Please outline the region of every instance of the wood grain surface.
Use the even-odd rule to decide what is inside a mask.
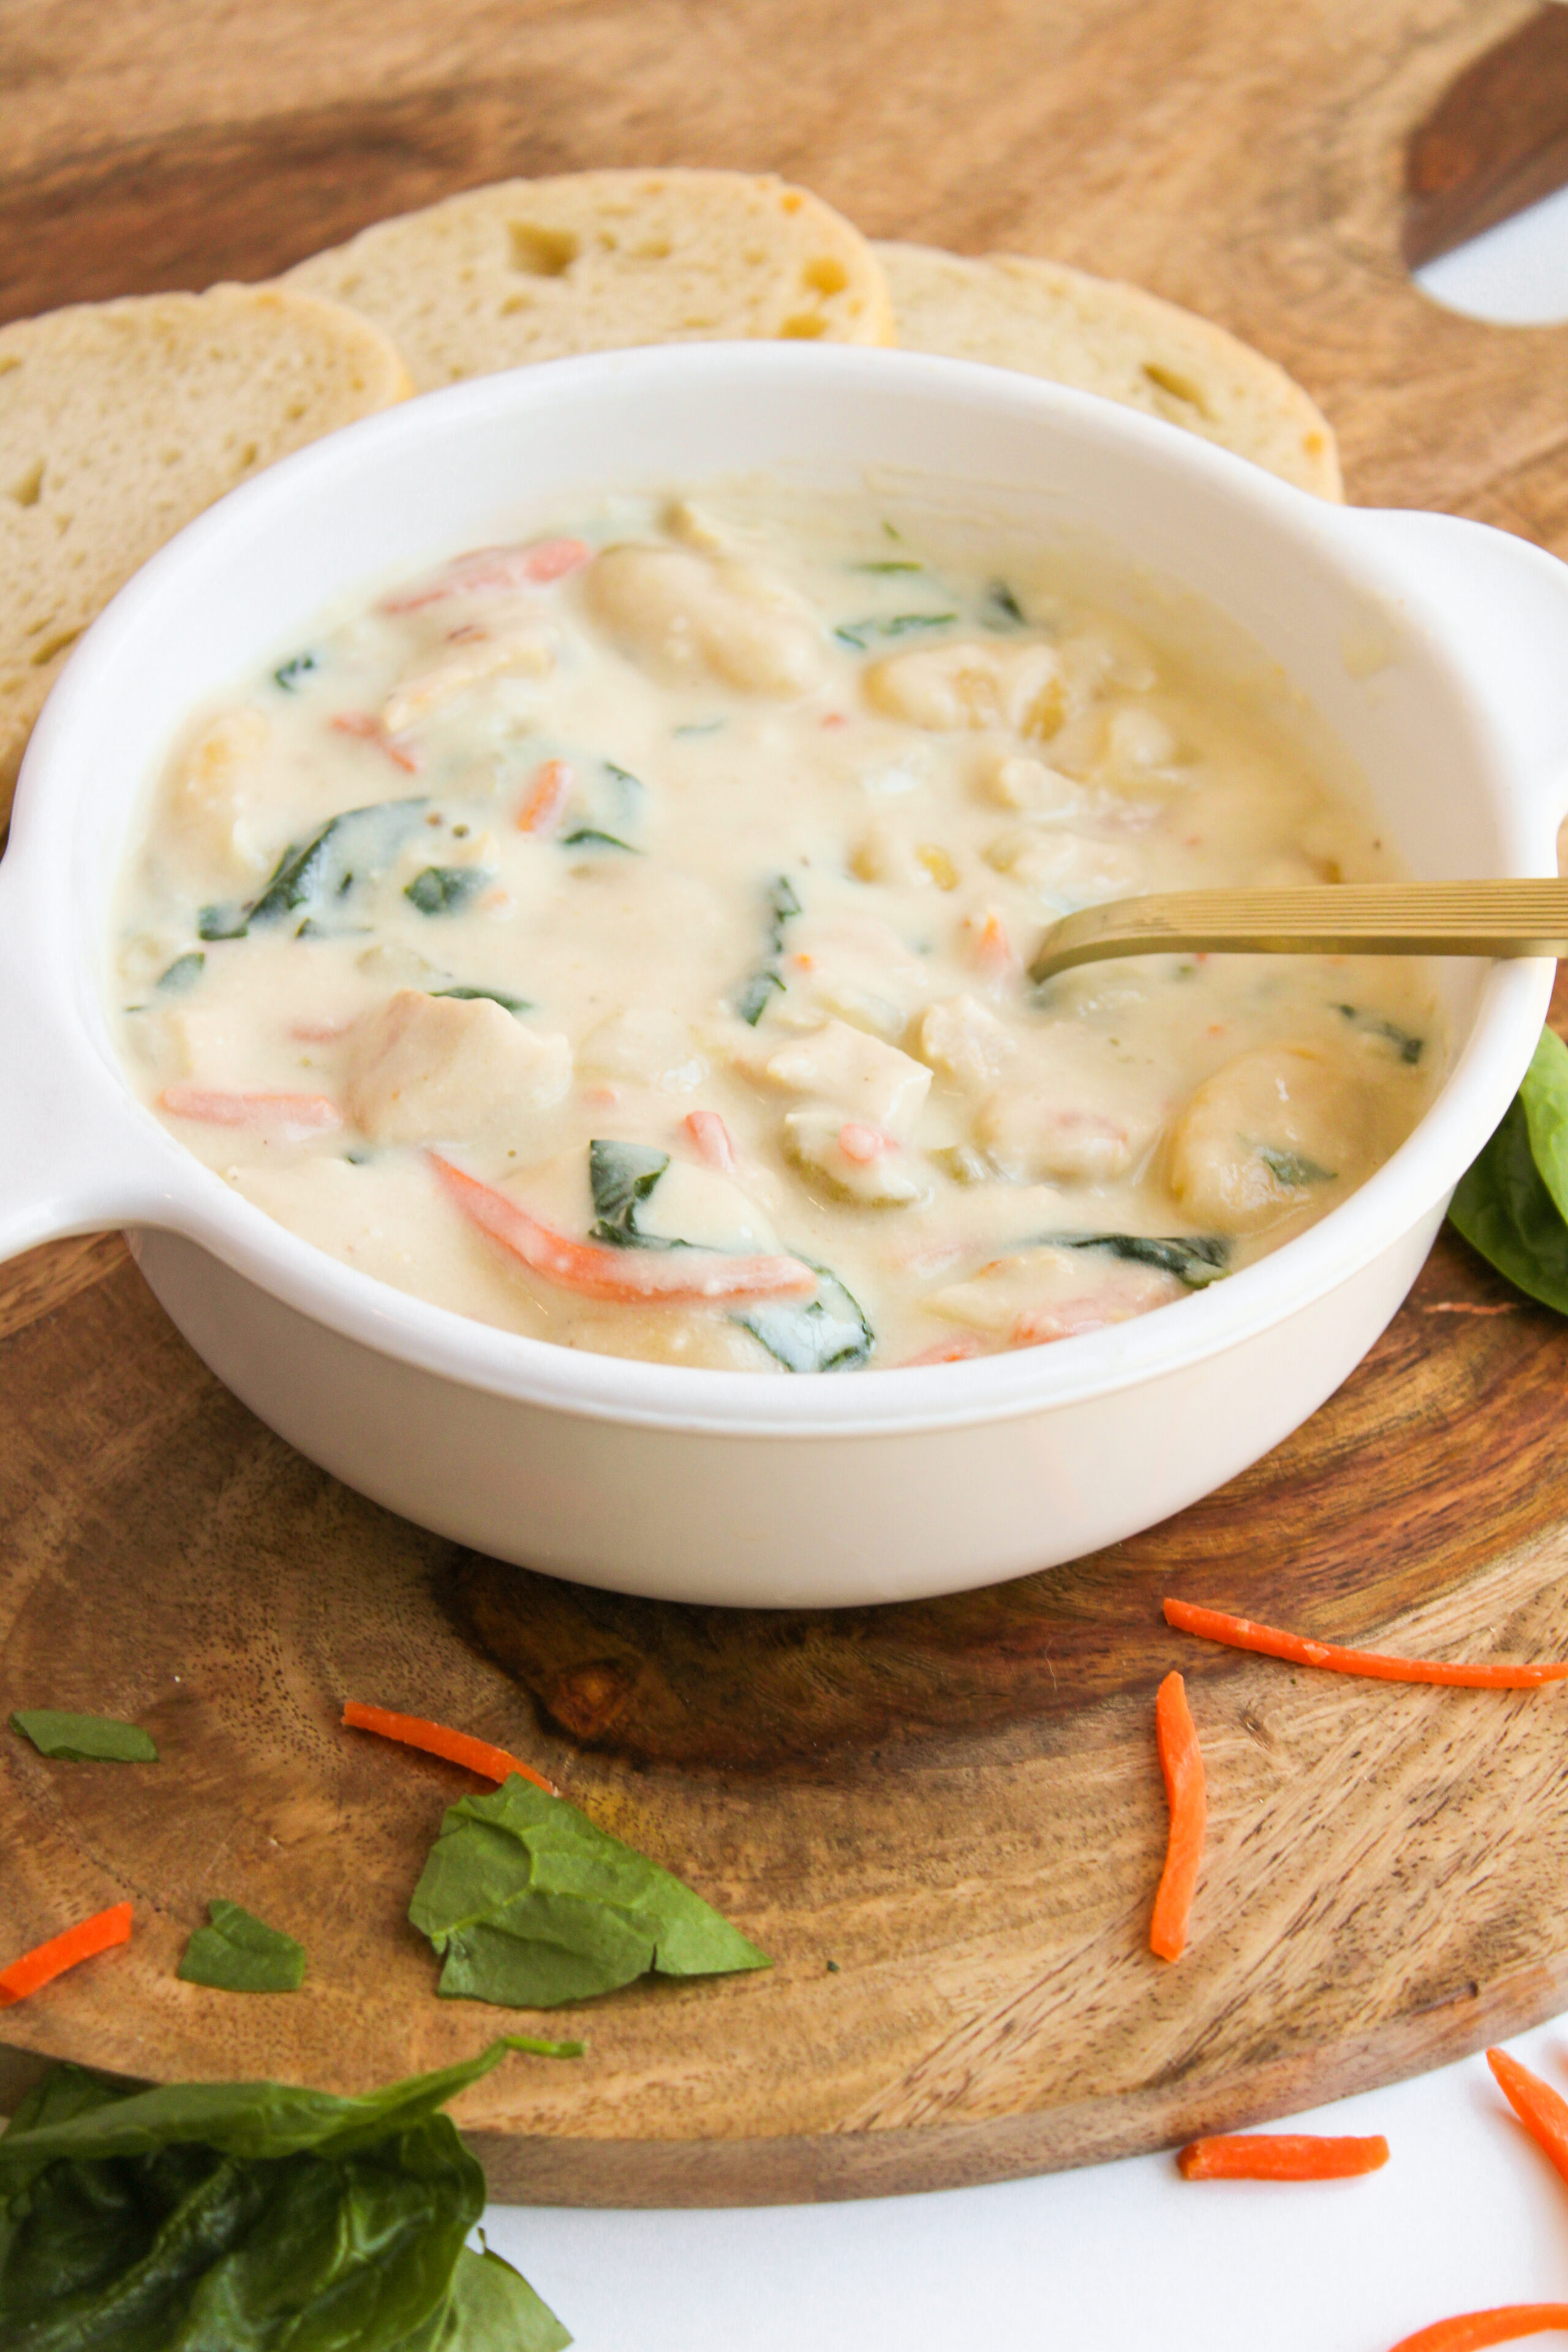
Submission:
[[[0,2093],[44,2053],[150,2076],[269,2074],[350,2089],[476,2048],[505,2016],[434,1997],[435,1961],[404,1915],[424,1853],[465,1775],[334,1727],[347,1694],[442,1717],[531,1754],[603,1823],[677,1868],[775,1956],[765,1978],[637,1988],[578,2014],[591,2046],[578,2067],[515,2060],[460,2105],[500,2195],[649,2204],[844,2196],[986,2179],[1118,2154],[1276,2113],[1450,2057],[1547,2013],[1568,1994],[1568,1813],[1562,1687],[1525,1696],[1364,1686],[1195,1645],[1163,1627],[1164,1591],[1391,1646],[1538,1656],[1568,1644],[1568,1457],[1557,1439],[1568,1326],[1515,1298],[1449,1235],[1373,1356],[1302,1432],[1220,1495],[1111,1552],[960,1601],[832,1614],[696,1612],[592,1594],[460,1554],[337,1486],[259,1427],[184,1348],[115,1240],[58,1244],[0,1273],[0,1701],[133,1715],[164,1750],[156,1768],[55,1765],[4,1737],[0,1949],[14,1951],[122,1894],[136,1902],[136,1939],[7,2014]],[[875,233],[1040,252],[1142,281],[1251,337],[1305,381],[1341,428],[1352,498],[1468,511],[1568,550],[1568,330],[1498,330],[1437,311],[1410,287],[1400,256],[1408,142],[1467,68],[1535,21],[1515,0],[1326,0],[1318,10],[1005,0],[981,12],[913,0],[849,17],[823,0],[280,0],[268,11],[71,1],[0,18],[0,310],[272,269],[385,211],[498,174],[646,160],[777,168],[807,182]],[[1186,1671],[1211,1775],[1211,1832],[1188,1956],[1166,1968],[1144,1940],[1165,1826],[1151,1701],[1171,1664]],[[247,2000],[178,1983],[173,1964],[209,1895],[234,1895],[308,1944],[312,1973],[298,1998]]]

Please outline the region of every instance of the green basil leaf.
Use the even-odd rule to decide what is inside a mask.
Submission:
[[[488,870],[476,866],[431,866],[423,869],[405,887],[403,895],[426,918],[461,913],[493,878]]]
[[[1175,1276],[1189,1288],[1197,1289],[1225,1276],[1229,1269],[1230,1244],[1225,1237],[1206,1235],[1152,1237],[1121,1234],[1055,1232],[1035,1237],[1038,1244],[1083,1250],[1101,1248],[1125,1260],[1143,1264]]]
[[[1498,1129],[1458,1185],[1449,1207],[1449,1219],[1466,1240],[1521,1291],[1560,1313],[1568,1314],[1568,1227],[1532,1155],[1529,1118],[1522,1097],[1515,1097]]]
[[[487,2246],[480,2252],[465,2246],[454,2269],[446,2332],[439,2338],[439,2352],[564,2352],[574,2338],[527,2282],[509,2263]]]
[[[260,1993],[293,1992],[302,1987],[308,1965],[304,1948],[283,1931],[272,1927],[234,1902],[220,1897],[208,1902],[209,1924],[193,1932],[175,1974],[183,1980],[237,1992]]]
[[[815,1267],[819,1278],[816,1293],[811,1299],[767,1301],[736,1315],[731,1319],[750,1331],[785,1369],[795,1373],[849,1370],[867,1361],[874,1349],[874,1335],[863,1311],[841,1281],[827,1268]]]
[[[27,1738],[41,1754],[57,1760],[141,1762],[161,1760],[153,1738],[138,1726],[110,1717],[50,1710],[16,1710],[10,1717],[12,1727]]]
[[[650,1972],[679,1977],[768,1967],[768,1958],[681,1881],[591,1822],[577,1808],[513,1774],[494,1793],[463,1799],[448,1810],[410,1905],[409,1916],[445,1960],[437,1990],[444,1997],[478,1999],[507,2006],[546,2008],[606,1992]]]

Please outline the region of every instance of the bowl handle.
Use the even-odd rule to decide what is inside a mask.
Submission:
[[[73,1026],[68,991],[72,977],[29,918],[31,895],[14,852],[0,866],[0,1255],[2,1262],[47,1239],[115,1227],[132,1222],[158,1222],[156,1184],[148,1184],[148,1151],[131,1100]]]
[[[1344,509],[1337,519],[1376,547],[1410,583],[1413,596],[1430,598],[1448,619],[1461,622],[1468,642],[1468,667],[1486,678],[1498,729],[1553,833],[1568,812],[1568,564],[1512,533],[1465,519],[1421,511]]]

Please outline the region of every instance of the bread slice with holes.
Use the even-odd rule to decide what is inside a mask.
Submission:
[[[168,293],[68,308],[0,328],[0,826],[5,822],[20,756],[45,698],[75,640],[132,573],[192,518],[267,465],[317,437],[405,396],[411,386],[395,349],[381,331],[354,313],[296,291],[221,285],[205,294]]]
[[[1343,496],[1332,428],[1308,395],[1282,369],[1220,327],[1139,289],[1043,259],[1007,256],[967,258],[918,246],[889,242],[877,247],[891,290],[900,342],[910,349],[991,362],[1096,394],[1181,425],[1244,456],[1295,484],[1332,499]]]
[[[536,361],[606,349],[693,340],[794,337],[878,345],[894,341],[891,307],[882,270],[866,239],[818,197],[771,176],[704,170],[612,170],[491,184],[369,227],[346,245],[311,257],[289,273],[285,283],[353,305],[395,341],[420,391]]]

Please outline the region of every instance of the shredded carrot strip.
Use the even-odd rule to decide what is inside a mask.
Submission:
[[[1568,2101],[1505,2051],[1490,2047],[1486,2053],[1491,2071],[1518,2117],[1561,2175],[1568,2181]]]
[[[1387,2140],[1381,2135],[1363,2137],[1255,2134],[1203,2137],[1178,2152],[1176,2162],[1184,2179],[1244,2179],[1301,2181],[1343,2179],[1367,2174],[1386,2165],[1389,2154]]]
[[[66,1970],[85,1960],[130,1939],[132,1923],[132,1906],[121,1901],[21,1956],[0,1972],[0,2007],[8,2007],[35,1992]]]
[[[342,1111],[326,1096],[270,1092],[230,1092],[207,1088],[184,1082],[175,1082],[163,1088],[159,1099],[161,1107],[174,1116],[201,1123],[270,1130],[288,1140],[342,1125]]]
[[[413,773],[419,772],[423,762],[417,753],[388,734],[378,719],[364,712],[346,712],[335,715],[330,722],[333,730],[373,744],[406,772]]]
[[[986,1343],[977,1337],[956,1335],[951,1339],[940,1341],[912,1357],[903,1360],[898,1369],[908,1369],[967,1360],[988,1351]]]
[[[782,1256],[731,1256],[698,1250],[639,1251],[575,1241],[544,1223],[511,1200],[432,1152],[428,1155],[444,1190],[462,1214],[542,1277],[583,1296],[621,1304],[654,1301],[700,1301],[772,1296],[804,1296],[816,1289],[817,1276],[803,1260]]]
[[[554,757],[542,762],[535,774],[532,786],[516,818],[517,830],[542,835],[548,834],[558,821],[574,780],[570,763]]]
[[[1356,1651],[1258,1624],[1252,1621],[1168,1598],[1163,1603],[1163,1614],[1171,1626],[1218,1643],[1307,1665],[1384,1680],[1481,1688],[1531,1688],[1568,1678],[1568,1662],[1536,1664],[1455,1664],[1403,1658]]]
[[[1160,1684],[1156,1702],[1156,1734],[1171,1816],[1167,1853],[1149,1927],[1151,1949],[1159,1957],[1174,1962],[1184,1949],[1188,1919],[1197,1880],[1206,1822],[1206,1793],[1202,1753],[1180,1674],[1172,1673]]]
[[[1485,2348],[1548,2332],[1568,2330],[1568,2302],[1498,2307],[1444,2319],[1400,2340],[1391,2352],[1485,2352]]]
[[[521,546],[479,549],[455,560],[433,581],[385,601],[381,610],[393,614],[416,611],[457,594],[491,593],[531,584],[549,584],[588,562],[593,551],[584,541],[559,537]]]
[[[346,1702],[341,1720],[343,1727],[363,1729],[436,1755],[499,1783],[513,1774],[521,1775],[551,1795],[559,1795],[557,1786],[530,1765],[491,1743],[427,1720],[352,1701]]]
[[[696,1110],[688,1115],[684,1124],[700,1158],[708,1166],[723,1174],[732,1176],[738,1172],[732,1140],[721,1115],[709,1110]]]

